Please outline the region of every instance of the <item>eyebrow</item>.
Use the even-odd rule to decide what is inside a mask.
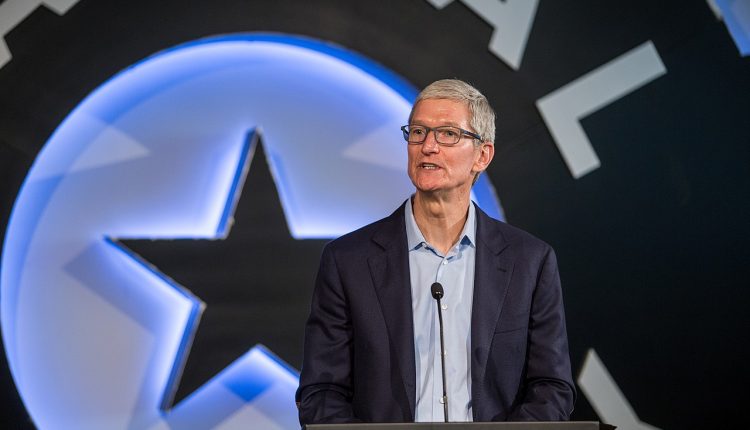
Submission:
[[[454,122],[445,122],[431,128],[445,126],[450,126],[463,129],[467,127],[465,127]],[[410,124],[411,125],[416,125],[427,126],[427,125],[421,122],[416,121],[412,120]]]

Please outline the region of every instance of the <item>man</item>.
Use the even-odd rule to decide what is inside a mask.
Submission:
[[[547,244],[524,232],[493,219],[470,202],[470,188],[494,157],[495,114],[484,96],[473,87],[459,80],[438,80],[420,92],[403,132],[408,144],[408,172],[417,192],[390,216],[329,243],[323,252],[306,329],[304,358],[297,397],[301,423],[444,421],[438,314],[429,288],[437,281],[444,286],[442,311],[445,327],[445,356],[448,411],[449,421],[516,421],[569,419],[575,396],[570,367],[561,290],[554,252]]]

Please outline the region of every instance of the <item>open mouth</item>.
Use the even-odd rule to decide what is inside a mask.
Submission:
[[[439,168],[440,167],[436,165],[431,163],[420,163],[419,167],[423,169],[430,170],[434,170]]]

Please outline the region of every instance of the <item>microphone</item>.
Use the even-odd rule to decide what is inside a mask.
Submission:
[[[444,419],[446,423],[449,422],[448,411],[448,403],[446,383],[445,360],[444,355],[445,351],[442,312],[440,300],[444,295],[444,291],[442,285],[436,282],[431,285],[431,291],[432,297],[436,300],[439,320],[440,344],[441,348],[440,355],[441,359],[442,375],[443,402],[444,410]]]

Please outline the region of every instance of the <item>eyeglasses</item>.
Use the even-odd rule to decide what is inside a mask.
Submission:
[[[475,133],[462,129],[458,127],[450,126],[429,127],[418,125],[406,125],[401,127],[404,138],[409,144],[420,144],[424,142],[429,132],[432,131],[435,139],[437,143],[443,146],[452,146],[457,144],[464,135],[482,141],[481,136]]]

